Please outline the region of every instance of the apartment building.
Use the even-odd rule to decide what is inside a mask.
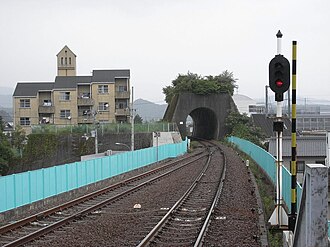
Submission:
[[[57,55],[57,66],[58,72],[54,82],[21,82],[17,83],[13,96],[14,108],[14,125],[23,127],[27,133],[31,133],[33,125],[43,124],[66,125],[71,124],[78,125],[76,124],[108,123],[128,122],[130,113],[129,109],[130,95],[130,70],[93,70],[91,76],[76,76],[76,56],[66,45]]]

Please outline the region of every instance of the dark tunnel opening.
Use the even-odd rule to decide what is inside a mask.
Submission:
[[[192,137],[201,138],[210,140],[211,139],[216,139],[217,127],[217,119],[215,113],[211,110],[207,108],[198,108],[194,110],[189,114],[193,120],[193,124]]]

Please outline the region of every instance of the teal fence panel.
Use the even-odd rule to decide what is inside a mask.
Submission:
[[[274,185],[276,184],[276,171],[275,158],[269,153],[265,150],[258,146],[246,140],[235,137],[228,137],[228,141],[234,144],[242,151],[251,157],[264,171],[270,178]],[[291,173],[283,166],[282,173],[282,186],[283,190],[282,191],[283,198],[286,204],[289,211],[291,207]],[[297,184],[297,207],[299,210],[302,188],[298,182]]]
[[[40,200],[90,184],[108,178],[148,165],[167,158],[178,156],[187,152],[187,140],[176,144],[169,144],[118,154],[90,160],[61,165],[43,169],[16,174],[0,177],[0,212],[2,212],[28,204]]]
[[[282,175],[282,188],[283,186],[282,195],[284,200],[289,209],[290,212],[291,210],[291,174],[286,167],[283,166]],[[300,202],[300,197],[297,197],[297,209],[299,208]],[[297,187],[297,192],[299,189],[297,185]]]
[[[42,170],[37,170],[33,172],[29,172],[30,174],[30,191],[31,199],[30,197],[31,202],[34,202],[39,200],[43,198],[43,190],[40,188],[44,188],[43,187]]]

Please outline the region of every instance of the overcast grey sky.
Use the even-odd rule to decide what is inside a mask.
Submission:
[[[0,0],[0,28],[1,32],[0,47],[0,86],[14,88],[18,81],[54,81],[56,74],[56,55],[66,44],[77,56],[77,75],[88,75],[94,69],[110,69],[127,68],[131,70],[131,80],[135,92],[134,99],[141,98],[158,103],[165,99],[161,89],[169,84],[180,73],[194,72],[203,75],[216,75],[225,70],[232,71],[238,80],[239,92],[253,98],[262,98],[268,81],[268,63],[276,53],[276,33],[280,29],[284,35],[282,41],[283,54],[291,61],[292,40],[298,41],[298,55],[297,88],[299,97],[330,99],[330,0],[167,0],[13,0]]]

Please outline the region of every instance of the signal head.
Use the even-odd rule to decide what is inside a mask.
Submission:
[[[274,99],[277,101],[283,101],[283,93],[287,91],[289,89],[290,85],[290,65],[288,60],[282,55],[277,55],[270,61],[269,66],[269,85],[273,92],[275,92],[275,95],[279,95]]]

